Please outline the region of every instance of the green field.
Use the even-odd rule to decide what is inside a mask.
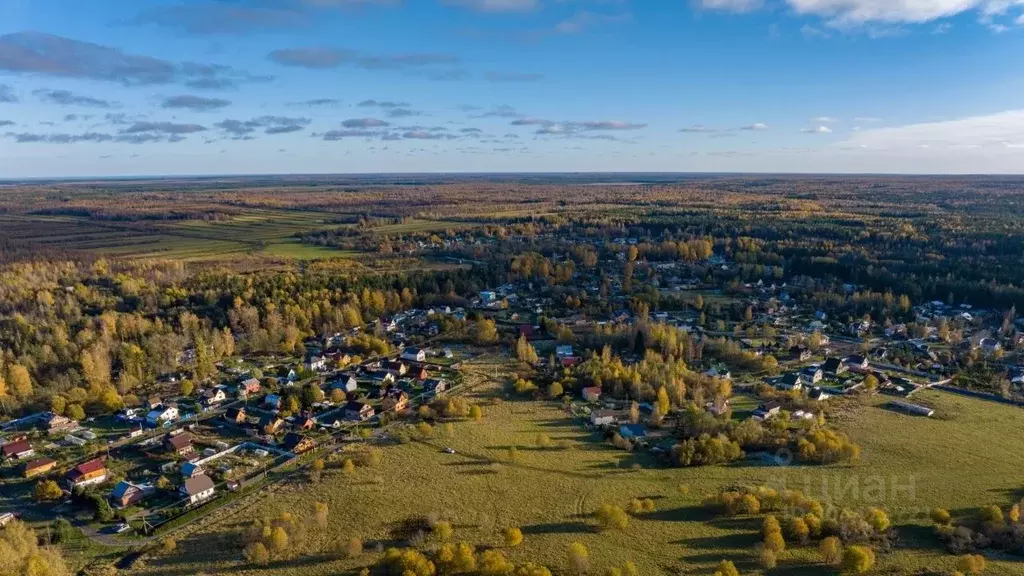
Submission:
[[[84,217],[39,215],[0,215],[0,235],[34,247],[92,252],[107,257],[141,259],[170,259],[190,261],[205,261],[236,257],[243,254],[261,254],[272,257],[305,260],[352,257],[358,253],[300,244],[295,234],[332,226],[330,222],[337,214],[284,210],[251,209],[225,220],[184,220],[127,222],[121,221],[94,221]],[[412,226],[423,229],[444,228],[444,223],[417,221]]]
[[[632,559],[644,574],[710,574],[720,558],[733,559],[743,573],[759,573],[755,549],[760,518],[714,518],[699,506],[703,496],[724,486],[766,484],[799,489],[830,504],[849,507],[884,506],[900,532],[900,549],[879,556],[878,573],[912,574],[924,569],[952,570],[956,562],[934,540],[926,513],[935,506],[948,507],[955,516],[970,515],[983,504],[1007,505],[1019,498],[1023,413],[1017,408],[930,391],[916,398],[938,410],[934,419],[907,416],[888,410],[881,396],[856,409],[837,426],[851,434],[865,449],[861,463],[851,466],[811,467],[767,467],[753,463],[690,469],[657,468],[647,456],[633,456],[600,442],[554,403],[507,401],[487,406],[484,421],[456,423],[454,437],[385,447],[379,467],[358,469],[351,479],[332,471],[321,484],[291,486],[244,512],[223,516],[179,541],[180,553],[166,559],[152,558],[139,573],[171,575],[210,573],[336,575],[374,562],[374,545],[390,546],[393,526],[416,515],[451,520],[456,538],[480,545],[501,546],[499,534],[504,527],[520,526],[526,538],[522,546],[506,551],[513,562],[537,561],[558,569],[566,567],[565,546],[578,540],[590,550],[592,574]],[[246,521],[290,511],[300,514],[316,501],[327,502],[331,510],[328,528],[311,532],[306,556],[257,569],[241,563],[235,533]],[[596,533],[590,516],[601,503],[624,505],[637,496],[655,499],[658,512],[634,518],[623,532]],[[770,574],[814,574],[831,572],[818,564],[815,548],[790,548]],[[341,560],[336,547],[354,536],[363,539],[371,551],[354,560]],[[1019,563],[990,557],[987,574],[1024,574]],[[547,434],[558,445],[552,449],[535,447],[539,434]],[[518,446],[518,461],[505,463],[510,445]],[[476,398],[483,403],[500,394],[494,389]],[[443,454],[443,447],[455,448],[457,455]],[[680,484],[689,486],[689,494],[679,494]]]

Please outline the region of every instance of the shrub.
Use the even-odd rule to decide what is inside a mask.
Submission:
[[[714,576],[739,576],[739,572],[735,566],[731,561],[723,560],[718,564]]]
[[[806,523],[802,518],[796,517],[787,517],[785,520],[785,532],[786,538],[793,542],[802,543],[806,543],[809,537],[810,531]]]
[[[245,558],[250,564],[259,565],[264,565],[268,563],[270,559],[270,553],[262,542],[254,542],[247,546],[243,554]]]
[[[763,568],[771,570],[777,566],[777,557],[775,552],[763,546],[759,547],[759,560]]]
[[[865,573],[873,567],[875,562],[875,555],[873,550],[865,546],[856,545],[847,547],[843,553],[842,566],[843,570],[850,573],[859,574]]]
[[[384,556],[378,564],[380,571],[386,576],[434,576],[437,570],[435,564],[420,552],[412,549],[397,550],[393,548],[387,550]]]
[[[986,527],[998,527],[1004,525],[1004,519],[1002,511],[998,506],[993,505],[981,508],[979,512],[979,519]]]
[[[965,574],[977,575],[984,571],[986,564],[984,557],[980,555],[964,555],[957,561],[958,570]]]
[[[174,552],[177,548],[177,542],[173,537],[167,536],[162,540],[161,549],[162,554],[170,554]]]
[[[482,576],[498,576],[511,574],[515,567],[504,555],[500,550],[486,550],[480,555],[479,568],[479,574]]]
[[[779,532],[773,532],[764,536],[763,547],[776,553],[782,553],[785,549],[785,542],[781,533]]]
[[[885,512],[878,508],[870,508],[868,511],[866,520],[868,523],[876,532],[881,533],[886,531],[890,525],[890,521]]]
[[[936,524],[943,525],[949,525],[952,521],[951,515],[946,509],[940,508],[935,508],[931,513],[931,518]]]
[[[628,525],[628,516],[624,510],[616,505],[606,504],[600,507],[595,513],[595,517],[599,525],[602,530],[624,530]]]
[[[348,542],[346,546],[345,553],[348,558],[353,558],[357,557],[362,554],[364,545],[360,538],[351,538]]]
[[[843,551],[841,542],[839,537],[831,536],[824,539],[819,546],[819,550],[822,556],[822,560],[825,564],[834,565],[838,564],[842,561],[843,555]]]
[[[575,574],[583,574],[589,569],[589,554],[585,546],[578,542],[574,542],[569,545],[567,552],[569,571]]]
[[[435,523],[432,530],[438,539],[443,542],[450,540],[453,535],[453,529],[450,523],[445,521]]]
[[[779,522],[775,516],[768,516],[763,520],[761,532],[763,537],[773,533],[781,533],[782,530]]]
[[[504,539],[506,546],[513,547],[520,545],[523,540],[523,534],[519,527],[511,527],[505,530]]]

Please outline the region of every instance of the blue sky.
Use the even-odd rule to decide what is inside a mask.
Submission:
[[[661,171],[1019,173],[1024,160],[1024,0],[89,0],[3,0],[0,4],[0,178],[21,177],[247,173],[566,171]]]

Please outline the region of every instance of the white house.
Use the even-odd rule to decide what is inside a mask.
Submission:
[[[161,406],[149,412],[146,417],[147,423],[153,426],[158,426],[166,422],[173,422],[179,419],[179,412],[177,407],[173,406]]]
[[[820,382],[823,378],[823,372],[821,368],[817,366],[810,366],[803,369],[800,374],[800,378],[803,384],[807,386],[811,386]]]
[[[223,388],[218,387],[204,391],[203,396],[203,402],[208,406],[213,406],[225,401],[227,396]]]
[[[179,490],[182,495],[188,499],[190,504],[195,504],[207,500],[213,496],[215,492],[215,485],[212,479],[204,473],[184,480]]]
[[[425,362],[426,358],[426,351],[419,348],[410,347],[404,349],[401,355],[401,359],[404,360],[418,362]]]
[[[315,356],[311,356],[306,360],[305,367],[314,372],[319,372],[327,370],[327,360],[326,356],[316,355]]]
[[[731,372],[726,366],[716,365],[707,370],[704,374],[709,377],[714,378],[721,378],[727,380],[731,380]]]
[[[340,389],[347,393],[350,392],[355,392],[358,388],[358,383],[355,377],[351,375],[346,375],[331,382],[330,387],[332,389]]]
[[[616,417],[614,412],[610,410],[597,410],[592,412],[590,418],[591,424],[598,426],[610,425],[616,423]]]

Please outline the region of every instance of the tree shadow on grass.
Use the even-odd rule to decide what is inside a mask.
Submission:
[[[688,506],[683,507],[659,510],[642,515],[645,520],[653,520],[667,522],[707,522],[715,518],[714,513],[700,506]]]
[[[500,474],[497,470],[489,469],[478,469],[476,470],[467,470],[459,472],[460,475],[467,476],[488,476]]]
[[[720,536],[708,537],[701,537],[682,540],[681,543],[688,548],[693,549],[710,549],[708,550],[721,549],[731,550],[740,549],[753,549],[760,541],[760,535],[756,533],[734,533]]]
[[[752,517],[748,518],[720,518],[707,522],[717,528],[724,530],[740,530],[760,532],[763,521],[763,517]]]
[[[809,563],[807,564],[781,564],[772,570],[765,572],[770,576],[822,576],[835,575],[840,574],[839,568],[822,564],[817,564]]]
[[[682,572],[687,574],[704,575],[714,572],[716,566],[723,560],[730,560],[741,574],[750,573],[761,569],[758,562],[752,559],[746,558],[737,558],[734,554],[728,553],[719,553],[709,552],[685,556],[683,560],[689,567]],[[771,570],[765,574],[775,574]]]
[[[521,530],[524,535],[559,534],[568,534],[593,533],[597,531],[592,525],[581,522],[561,522],[555,523],[538,524],[522,527]]]
[[[901,547],[926,550],[945,551],[945,547],[936,535],[934,527],[914,524],[903,524],[894,527],[899,535],[900,543]]]

